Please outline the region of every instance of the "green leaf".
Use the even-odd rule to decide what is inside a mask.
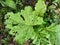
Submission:
[[[29,6],[28,7],[25,7],[25,9],[24,10],[21,10],[21,13],[19,12],[15,14],[11,12],[6,14],[6,17],[4,18],[9,17],[9,20],[11,20],[13,22],[13,21],[17,23],[27,24],[26,25],[40,25],[46,22],[43,21],[43,17],[39,17],[38,14],[35,11],[32,10],[32,8]],[[9,16],[10,16],[10,17]],[[15,19],[14,18],[15,18]]]
[[[58,25],[55,27],[56,35],[56,39],[54,40],[56,40],[55,44],[58,45],[60,45],[60,25]]]
[[[26,6],[24,10],[21,10],[21,14],[24,18],[25,20],[24,21],[26,25],[40,25],[44,23],[43,18],[44,17],[39,17],[37,12],[32,10],[33,9],[29,6],[27,6],[27,8]]]
[[[14,1],[12,0],[6,0],[6,2],[5,2],[7,6],[12,7],[10,8],[16,9],[16,5]]]
[[[52,45],[56,44],[54,45],[60,45],[60,24],[58,25],[53,24],[47,28],[49,32],[50,36],[50,38],[49,38]],[[52,42],[52,40],[53,40],[53,41]]]
[[[31,26],[21,25],[17,27],[16,26],[15,30],[20,30],[18,31],[17,32],[16,37],[14,39],[15,41],[22,44],[28,40],[34,37],[35,33],[33,27]],[[13,29],[14,31],[14,28]]]
[[[35,6],[35,11],[41,15],[39,16],[43,16],[46,11],[46,6],[44,1],[42,0],[38,0],[38,1]]]
[[[10,30],[10,34],[15,35],[15,36],[14,40],[19,43],[22,44],[29,39],[33,38],[35,34],[33,27],[34,26],[26,25],[23,23],[22,22],[20,15],[20,13],[17,13],[15,14],[11,12],[9,13],[7,13],[5,19],[6,19],[5,24],[6,24],[6,28],[12,29]]]

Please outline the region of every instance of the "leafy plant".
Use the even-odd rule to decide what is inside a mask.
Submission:
[[[41,25],[45,23],[43,20],[43,17],[40,16],[42,14],[44,15],[45,12],[47,10],[45,9],[46,8],[45,3],[43,3],[44,1],[42,2],[43,3],[43,6],[42,7],[44,7],[45,6],[45,8],[43,8],[43,10],[40,10],[41,11],[41,14],[40,14],[40,12],[37,13],[36,10],[39,11],[39,10],[37,10],[39,7],[37,7],[39,4],[38,4],[40,0],[38,0],[37,4],[36,4],[37,6],[35,6],[36,10],[33,10],[32,7],[29,6],[26,6],[24,10],[21,10],[22,11],[15,14],[14,13],[10,12],[6,14],[5,19],[7,19],[5,23],[6,24],[6,28],[8,28],[11,29],[10,34],[15,35],[15,38],[14,39],[15,41],[18,41],[19,43],[23,44],[24,42],[31,38],[32,39],[33,38],[33,40],[36,34],[36,33],[34,29],[33,26],[35,26],[35,25]],[[43,13],[42,11],[45,10]],[[23,33],[23,32],[25,32]],[[21,37],[19,38],[19,37]],[[40,3],[41,3],[41,2]],[[21,35],[22,34],[22,35]],[[32,34],[33,34],[33,35]],[[37,36],[38,37],[38,36]],[[20,39],[20,40],[19,39]],[[19,40],[19,41],[18,40]]]
[[[45,5],[47,4],[45,4],[46,0],[37,0],[37,1],[36,5],[34,2],[34,7],[32,7],[30,3],[27,7],[27,4],[26,6],[22,3],[23,2],[27,3],[24,1],[26,0],[21,0],[23,1],[21,2],[21,1],[17,0],[7,0],[3,1],[1,0],[0,3],[1,4],[3,8],[1,10],[0,8],[2,16],[4,13],[5,17],[5,23],[4,21],[5,26],[5,29],[3,30],[8,29],[9,33],[8,35],[11,35],[15,38],[12,40],[18,43],[18,45],[24,45],[24,44],[27,40],[31,39],[33,41],[29,44],[31,45],[35,45],[33,44],[38,45],[60,45],[60,38],[59,35],[60,37],[59,33],[60,35],[59,31],[60,32],[59,28],[60,30],[59,26],[60,27],[59,18],[59,16],[60,14],[56,14],[55,11],[54,5],[52,5],[56,3],[56,0],[48,2],[50,4]],[[4,43],[5,38],[3,41]],[[6,39],[10,40],[7,38],[6,38]],[[58,24],[59,22],[59,25]]]

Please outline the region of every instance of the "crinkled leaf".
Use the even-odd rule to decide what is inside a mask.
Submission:
[[[19,30],[16,35],[15,39],[14,40],[22,44],[33,37],[34,37],[35,33],[33,27],[31,26],[21,25],[23,26],[20,25],[19,29],[15,29],[18,30]],[[14,30],[14,29],[13,28],[13,30]]]
[[[34,32],[35,34],[33,27],[34,26],[26,25],[24,24],[23,21],[20,16],[20,13],[17,13],[15,14],[11,12],[5,15],[7,16],[5,17],[6,21],[5,20],[6,28],[12,29],[10,30],[10,34],[15,35],[14,41],[15,39],[16,43],[17,41],[21,44],[22,44],[29,39],[33,38],[34,36]],[[22,35],[21,36],[21,34],[22,34]],[[19,41],[19,39],[20,39],[20,40]]]
[[[42,0],[38,0],[38,1],[35,6],[35,8],[36,12],[40,14],[40,16],[43,16],[46,11],[46,5],[44,1]]]
[[[26,25],[40,25],[44,23],[43,18],[44,17],[39,17],[37,12],[33,11],[31,7],[29,6],[27,6],[27,8],[26,6],[24,10],[21,10],[21,14],[24,18],[24,21]]]

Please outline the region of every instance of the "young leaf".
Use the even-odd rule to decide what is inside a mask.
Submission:
[[[42,0],[38,0],[38,1],[35,6],[35,11],[41,15],[39,16],[43,16],[46,11],[46,5],[44,1]]]
[[[16,5],[14,1],[12,0],[6,0],[6,2],[5,2],[7,6],[12,7],[10,8],[16,9]]]

